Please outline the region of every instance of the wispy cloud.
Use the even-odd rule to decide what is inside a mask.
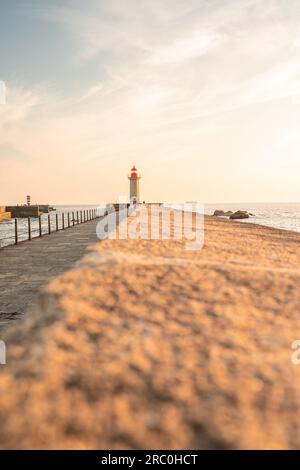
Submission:
[[[103,91],[104,85],[101,83],[96,83],[86,90],[82,96],[80,97],[79,102],[82,101],[92,98],[98,95]]]
[[[5,126],[12,123],[22,121],[29,117],[34,111],[37,106],[42,103],[42,99],[39,94],[33,92],[29,89],[17,87],[12,87],[8,86],[6,90],[6,106],[0,108],[0,125]]]
[[[155,173],[152,164],[161,165],[165,162],[174,162],[174,175],[180,159],[184,163],[188,158],[191,175],[201,153],[206,172],[222,167],[224,159],[235,160],[235,168],[239,167],[239,155],[247,155],[250,159],[250,150],[260,158],[269,151],[272,132],[280,141],[279,127],[284,126],[286,136],[290,125],[294,130],[298,107],[300,68],[300,13],[298,0],[208,0],[129,0],[125,2],[113,2],[109,0],[64,0],[58,4],[47,1],[33,3],[26,13],[37,20],[61,29],[73,46],[72,51],[66,60],[70,71],[64,89],[54,88],[50,77],[45,77],[44,84],[34,83],[29,88],[19,83],[8,84],[8,105],[0,109],[0,129],[5,132],[5,144],[13,146],[16,139],[26,155],[30,153],[50,171],[59,166],[66,174],[72,161],[72,171],[80,173],[79,167],[84,162],[121,173],[129,160],[135,159],[146,167],[150,175]],[[282,141],[278,142],[278,149],[285,145],[286,139],[282,134]],[[272,152],[276,154],[272,141]]]

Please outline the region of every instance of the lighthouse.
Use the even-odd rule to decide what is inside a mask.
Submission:
[[[130,203],[135,205],[139,203],[140,201],[140,196],[139,181],[141,177],[138,173],[136,168],[135,165],[133,165],[130,176],[128,176],[128,178],[130,182]]]

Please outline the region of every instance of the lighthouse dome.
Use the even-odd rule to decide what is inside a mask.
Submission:
[[[137,170],[134,164],[131,170],[131,177],[137,177]]]

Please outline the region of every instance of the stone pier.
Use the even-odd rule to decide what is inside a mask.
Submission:
[[[55,277],[38,295],[24,318],[0,332],[7,345],[7,365],[0,367],[0,449],[50,449],[298,449],[300,445],[300,369],[292,359],[300,356],[291,346],[299,337],[300,234],[205,217],[205,247],[198,251],[187,251],[184,240],[107,240],[89,246],[85,256],[74,265],[94,236],[95,222],[46,238],[0,252],[1,284],[6,293],[2,297],[2,308],[23,311],[22,299],[32,300],[40,285]],[[15,297],[15,304],[4,306],[5,301]],[[60,273],[72,265],[72,269],[56,277]]]

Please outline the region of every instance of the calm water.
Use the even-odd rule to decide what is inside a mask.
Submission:
[[[234,211],[239,209],[249,211],[255,215],[249,219],[242,220],[243,223],[254,223],[271,227],[300,232],[300,203],[284,203],[260,204],[256,203],[240,204],[214,204],[205,204],[205,213],[212,215],[215,209],[230,210]],[[97,205],[78,206],[55,206],[57,211],[51,213],[51,224],[52,230],[55,230],[56,224],[56,218],[55,214],[59,213],[59,228],[61,228],[62,222],[61,217],[62,213],[73,212],[90,209],[97,208]],[[0,224],[0,247],[14,243],[14,221]],[[24,240],[28,238],[27,223],[27,219],[18,219],[19,239]],[[38,223],[36,219],[32,219],[32,237],[38,236]],[[47,233],[48,227],[48,220],[47,215],[42,215],[42,222],[43,232]]]
[[[239,204],[226,204],[205,204],[205,214],[213,214],[214,210],[218,209],[235,211],[239,209],[248,211],[254,214],[254,217],[249,218],[241,221],[245,223],[254,223],[271,227],[300,232],[300,203],[283,203],[261,204],[257,203]]]

